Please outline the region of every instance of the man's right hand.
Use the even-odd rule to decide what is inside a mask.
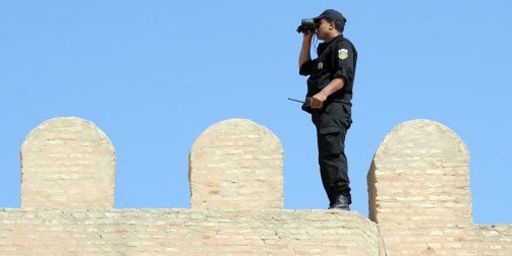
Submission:
[[[313,32],[308,30],[309,31],[305,31],[303,34],[303,40],[305,41],[309,41],[309,43],[312,39],[314,34]]]

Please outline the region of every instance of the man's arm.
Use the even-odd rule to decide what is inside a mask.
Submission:
[[[344,80],[341,78],[335,78],[325,87],[319,92],[311,97],[310,102],[310,104],[311,108],[318,109],[322,108],[323,104],[327,98],[329,96],[337,91],[341,90],[343,88],[344,84]]]
[[[299,57],[299,70],[303,64],[307,61],[311,60],[310,54],[312,37],[313,37],[313,33],[309,31],[308,31],[304,33],[302,45]]]

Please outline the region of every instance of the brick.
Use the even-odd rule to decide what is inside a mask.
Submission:
[[[105,134],[90,121],[74,117],[64,117],[51,119],[43,123],[30,132],[22,146],[21,155],[22,176],[21,181],[21,208],[112,208],[114,200],[115,172],[115,151],[113,145]]]
[[[190,153],[191,209],[112,209],[115,166],[115,151],[107,137],[91,122],[77,118],[57,118],[45,122],[30,133],[22,147],[22,209],[0,209],[0,255],[237,255],[353,255],[357,256],[396,255],[512,255],[512,225],[476,225],[472,223],[471,200],[469,189],[469,153],[463,142],[453,131],[441,124],[427,120],[408,121],[396,127],[384,138],[372,161],[368,177],[370,220],[356,212],[312,209],[296,210],[283,209],[282,174],[283,151],[280,142],[270,130],[248,120],[234,119],[221,122],[209,127],[195,142]]]

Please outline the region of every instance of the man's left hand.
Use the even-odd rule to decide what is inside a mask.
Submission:
[[[322,108],[323,105],[327,98],[328,97],[321,93],[316,93],[318,94],[313,95],[310,100],[310,107],[314,109],[318,109]]]

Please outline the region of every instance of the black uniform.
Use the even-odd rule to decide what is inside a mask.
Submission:
[[[309,99],[303,108],[304,110],[312,114],[312,120],[316,128],[318,145],[320,170],[324,187],[331,203],[331,205],[338,195],[345,195],[351,203],[347,160],[344,151],[344,144],[346,133],[352,123],[351,114],[351,107],[352,91],[357,59],[357,53],[352,43],[341,35],[338,36],[320,44],[317,50],[318,58],[305,62],[300,68],[299,74],[304,75],[310,75],[307,81],[308,89],[307,98],[312,96],[319,92],[331,82],[334,78],[341,78],[345,81],[343,88],[329,96],[321,109],[312,109],[308,107]]]

